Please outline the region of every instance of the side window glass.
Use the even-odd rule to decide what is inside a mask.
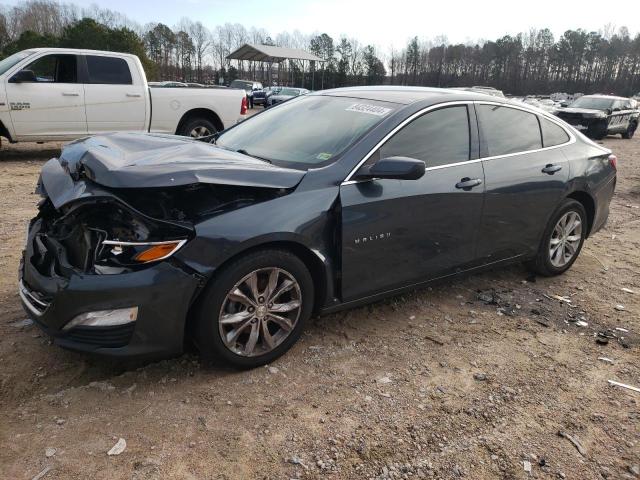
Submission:
[[[119,58],[102,56],[86,55],[89,80],[89,84],[117,84],[128,85],[132,84],[132,77],[126,60]]]
[[[387,141],[372,157],[376,159],[394,156],[403,156],[423,160],[427,168],[454,163],[463,162],[469,160],[470,147],[469,120],[467,107],[463,105],[444,108],[427,113],[416,119],[403,128]]]
[[[36,60],[24,68],[33,71],[36,77],[37,83],[77,83],[77,67],[76,55],[47,55]]]
[[[495,156],[528,151],[542,148],[541,130],[536,115],[525,111],[500,105],[479,104],[477,109],[489,156]]]
[[[543,117],[539,117],[541,128],[542,128],[543,144],[544,147],[548,147],[563,144],[569,141],[569,136],[563,128],[547,119]]]

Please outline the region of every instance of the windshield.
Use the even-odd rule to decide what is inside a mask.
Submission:
[[[300,91],[296,89],[287,88],[283,88],[279,93],[280,95],[291,96],[296,96],[300,94]]]
[[[265,111],[243,122],[221,134],[216,143],[219,146],[236,151],[241,150],[249,155],[269,160],[276,164],[303,169],[314,168],[334,162],[337,157],[371,128],[379,123],[396,109],[397,104],[349,98],[316,95],[318,96],[302,96]]]
[[[14,54],[0,61],[0,75],[4,74],[8,70],[21,61],[34,53],[33,51],[28,50],[22,51]]]
[[[614,100],[609,98],[589,97],[580,97],[572,103],[571,102],[570,107],[582,108],[589,109],[604,110],[612,107]]]

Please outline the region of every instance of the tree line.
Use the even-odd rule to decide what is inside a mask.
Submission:
[[[640,91],[640,32],[632,36],[625,26],[615,31],[610,25],[597,32],[588,32],[582,29],[568,30],[557,39],[549,29],[534,30],[516,35],[506,35],[494,41],[452,44],[444,37],[421,39],[415,35],[403,49],[389,48],[385,52],[372,45],[364,45],[354,38],[333,38],[327,34],[304,34],[297,30],[272,36],[264,29],[228,23],[210,27],[184,17],[174,26],[157,23],[140,25],[118,12],[94,6],[89,8],[47,0],[31,0],[17,6],[0,8],[0,55],[4,57],[25,48],[52,46],[99,49],[134,53],[140,57],[150,79],[217,83],[223,78],[226,84],[236,78],[257,79],[269,84],[276,78],[282,83],[316,89],[355,85],[386,84],[434,86],[462,86],[483,85],[492,86],[513,94],[543,94],[558,91],[591,93],[601,92],[631,95]],[[256,62],[229,60],[226,56],[245,43],[272,45],[306,49],[324,60],[318,64],[289,61],[279,66]]]

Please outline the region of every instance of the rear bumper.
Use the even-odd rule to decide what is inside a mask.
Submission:
[[[617,180],[615,174],[610,180],[595,193],[595,201],[596,209],[594,221],[590,234],[591,235],[597,232],[605,225],[609,215],[611,201],[614,193]]]
[[[126,358],[160,358],[176,355],[182,352],[186,317],[191,303],[199,284],[200,279],[167,262],[162,262],[143,270],[121,274],[103,275],[78,273],[65,277],[55,275],[47,276],[40,273],[30,261],[32,241],[28,241],[20,266],[19,277],[19,293],[25,311],[43,331],[52,337],[55,344],[65,348],[104,356]],[[139,307],[136,321],[122,325],[109,327],[95,327],[79,326],[64,330],[66,324],[81,313],[132,307]],[[28,237],[32,240],[33,231]]]

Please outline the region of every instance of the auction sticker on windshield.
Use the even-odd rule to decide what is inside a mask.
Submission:
[[[369,114],[379,116],[383,116],[389,113],[392,109],[384,107],[368,104],[354,104],[345,109],[347,111],[351,111]]]

